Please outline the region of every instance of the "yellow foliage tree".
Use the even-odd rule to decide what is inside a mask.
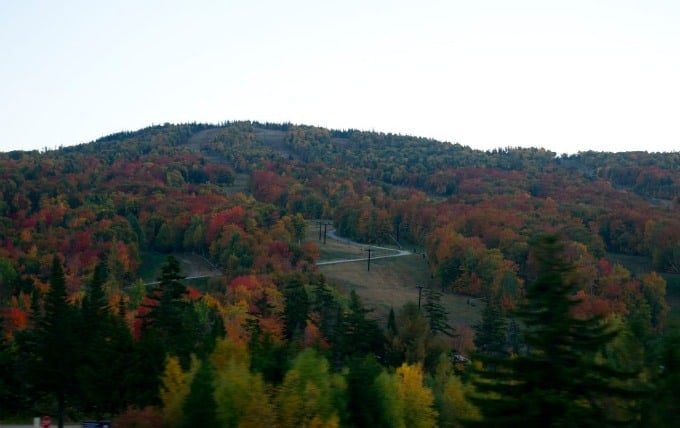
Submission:
[[[182,420],[183,414],[182,410],[183,404],[189,392],[192,380],[199,365],[197,360],[192,359],[191,369],[187,372],[183,372],[178,358],[173,356],[167,357],[164,372],[161,379],[161,385],[159,394],[161,399],[163,411],[164,423],[165,427],[177,427]]]
[[[215,390],[215,399],[217,406],[217,419],[223,426],[245,428],[263,428],[275,425],[276,418],[273,406],[265,388],[264,382],[261,375],[251,373],[249,369],[250,363],[250,357],[246,344],[242,342],[235,342],[229,339],[223,339],[218,342],[210,358],[216,373]]]
[[[346,383],[342,376],[335,374],[329,373],[329,365],[326,359],[318,355],[313,348],[307,348],[293,361],[293,366],[286,375],[277,395],[276,400],[280,425],[284,427],[315,427],[334,428],[340,426],[340,415],[344,412]]]
[[[434,396],[431,390],[423,385],[423,373],[420,365],[409,365],[405,363],[393,374],[383,373],[376,379],[377,387],[381,392],[383,417],[387,425],[398,428],[429,428],[437,426],[438,413],[434,408]]]
[[[396,375],[398,380],[397,387],[397,392],[404,403],[404,421],[406,427],[418,428],[435,427],[438,414],[433,407],[434,399],[432,391],[423,385],[423,373],[420,365],[412,365],[404,364],[396,370]]]

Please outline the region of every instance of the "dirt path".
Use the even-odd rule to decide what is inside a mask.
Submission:
[[[376,249],[390,251],[394,251],[394,254],[376,256],[372,256],[370,260],[375,260],[389,258],[405,256],[412,254],[410,251],[404,250],[398,250],[391,248],[361,244],[355,241],[337,236],[334,229],[332,229],[326,234],[329,238],[340,242],[360,248],[368,247],[368,249]],[[357,258],[347,258],[316,262],[317,266],[335,264],[368,261],[368,255],[367,257]]]

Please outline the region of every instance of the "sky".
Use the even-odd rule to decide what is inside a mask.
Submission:
[[[72,1],[0,0],[0,151],[46,149],[88,142],[115,132],[136,130],[153,124],[245,120],[313,125],[336,129],[356,129],[427,137],[484,150],[509,147],[542,147],[560,154],[589,150],[606,151],[641,150],[659,152],[680,150],[680,0],[514,0],[325,1],[319,0],[178,1],[164,0]]]

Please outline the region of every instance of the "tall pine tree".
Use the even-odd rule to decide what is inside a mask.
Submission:
[[[82,355],[82,363],[78,370],[78,376],[81,408],[90,415],[99,418],[109,417],[123,410],[128,404],[127,389],[122,381],[130,377],[130,366],[128,361],[120,358],[121,355],[130,355],[134,349],[132,335],[124,319],[113,311],[106,298],[103,287],[107,279],[106,263],[102,262],[97,265],[92,279],[89,284],[81,309]]]
[[[59,428],[63,428],[65,410],[68,400],[74,399],[76,392],[76,371],[81,360],[80,355],[81,346],[79,326],[75,309],[67,300],[67,295],[64,272],[59,258],[55,254],[52,265],[50,280],[50,287],[44,302],[44,311],[37,324],[34,339],[34,368],[36,392],[41,393],[53,394],[56,399],[57,407],[58,424]]]
[[[442,334],[453,338],[457,336],[455,328],[450,325],[448,321],[448,317],[449,313],[441,302],[442,293],[431,288],[425,288],[426,292],[424,307],[430,326],[430,330],[433,335]]]
[[[475,332],[474,343],[476,348],[476,352],[486,357],[487,367],[491,364],[491,359],[496,358],[503,358],[509,355],[507,336],[507,322],[500,304],[499,300],[490,298],[482,312],[482,316],[481,321],[473,326]]]
[[[613,420],[611,414],[622,412],[609,410],[605,404],[610,397],[633,398],[635,393],[619,386],[629,375],[614,371],[598,361],[598,354],[615,335],[602,320],[597,318],[581,319],[573,316],[573,309],[579,302],[575,297],[577,288],[570,274],[573,268],[563,254],[563,247],[555,236],[542,236],[537,242],[533,254],[540,266],[537,278],[527,289],[526,300],[517,312],[517,316],[524,326],[523,338],[526,350],[517,357],[491,360],[495,370],[478,370],[472,380],[478,393],[470,398],[479,407],[483,417],[482,421],[466,421],[469,426],[530,426],[601,427],[623,424],[627,420]],[[482,363],[489,361],[488,357],[480,356]]]

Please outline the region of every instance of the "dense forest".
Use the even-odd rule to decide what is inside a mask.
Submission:
[[[680,153],[582,153],[566,155],[535,148],[502,148],[486,152],[455,144],[393,134],[253,122],[165,125],[111,135],[87,144],[44,151],[0,153],[0,420],[21,420],[47,413],[60,420],[110,419],[117,426],[339,427],[528,426],[674,426],[680,409]],[[324,243],[314,238],[322,223],[341,237],[366,245],[408,248],[423,257],[427,271],[419,294],[382,314],[360,290],[347,290],[327,278],[318,264]],[[459,324],[443,296],[462,296],[480,308],[477,322]],[[188,254],[204,261],[219,273],[209,278],[187,279],[178,258]],[[470,340],[458,340],[465,331],[473,332]]]

